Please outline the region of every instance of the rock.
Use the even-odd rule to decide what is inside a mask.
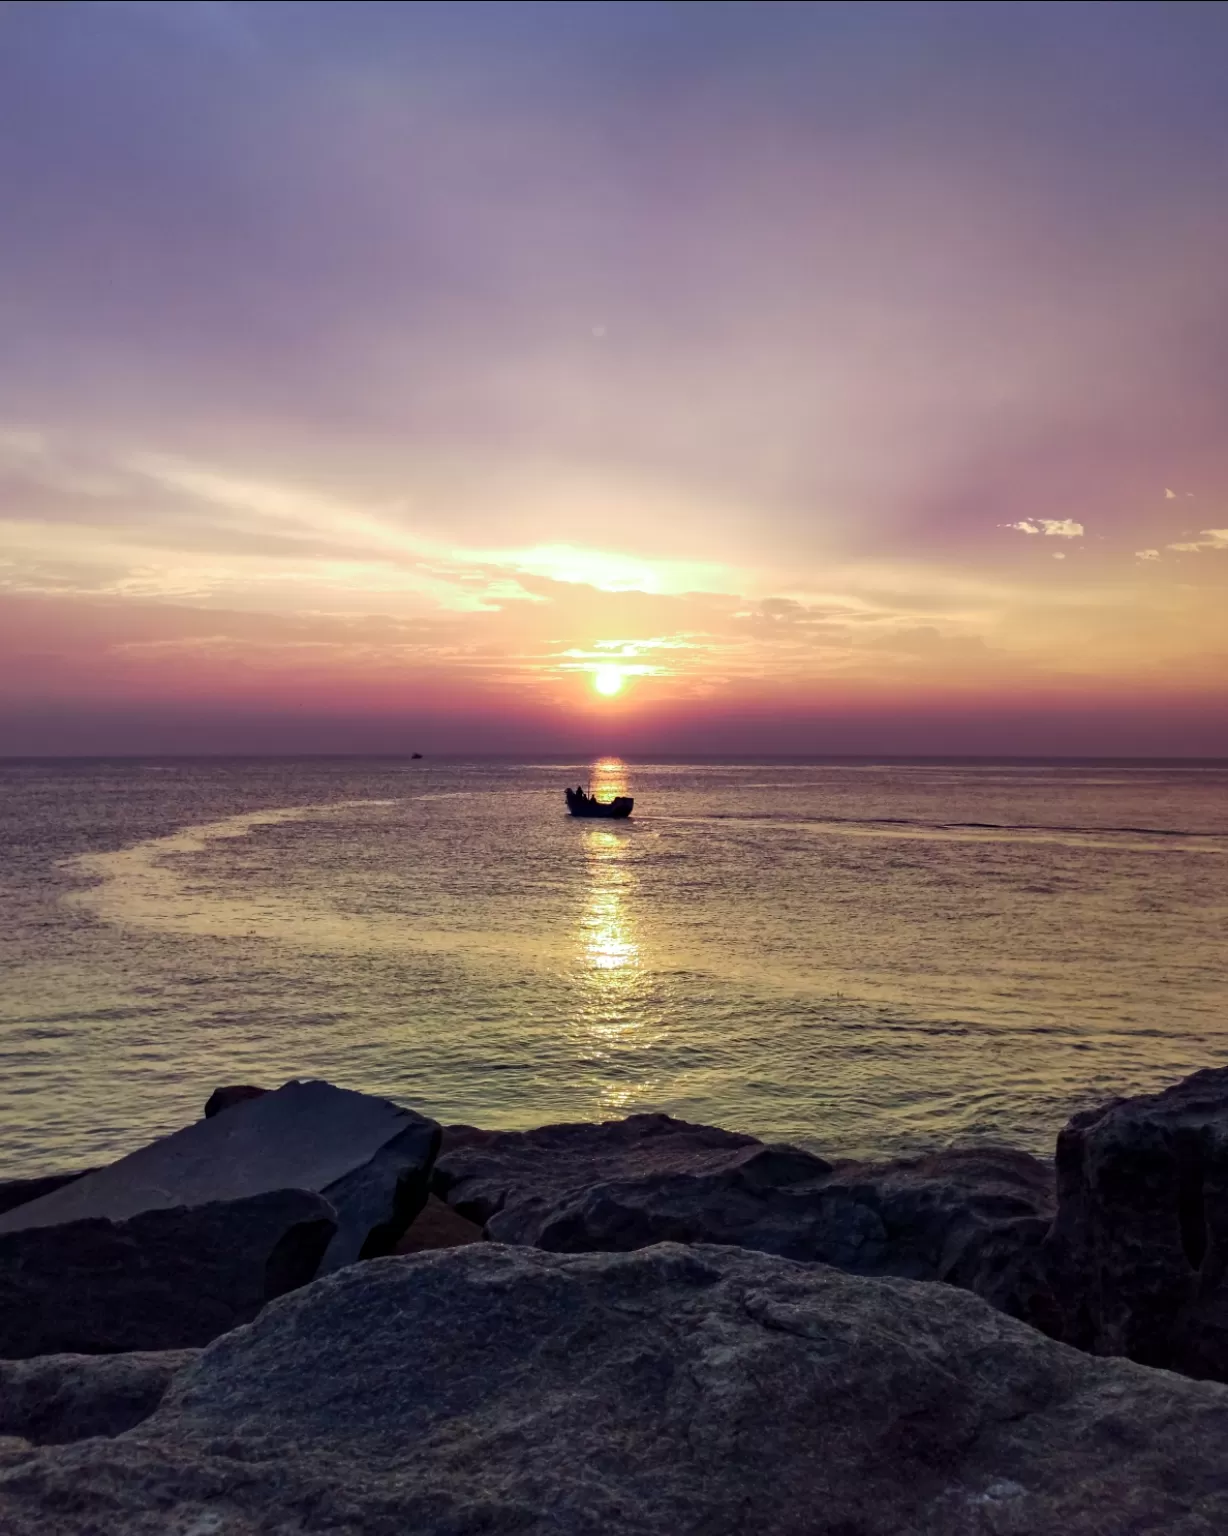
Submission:
[[[255,1317],[267,1302],[311,1280],[336,1230],[332,1209],[321,1196],[298,1190],[281,1190],[238,1200],[193,1207],[150,1210],[121,1223],[94,1217],[52,1226],[35,1226],[0,1235],[0,1357],[18,1359],[50,1354],[98,1354],[196,1347]]]
[[[421,1212],[397,1244],[395,1253],[406,1254],[451,1247],[483,1240],[482,1228],[460,1215],[432,1194]]]
[[[66,1173],[19,1179],[0,1181],[0,1215],[41,1198],[95,1170],[87,1169]]]
[[[212,1118],[223,1111],[251,1099],[265,1095],[270,1090],[252,1085],[233,1085],[216,1088],[205,1104],[204,1115],[206,1119]]]
[[[520,1211],[527,1222],[534,1213],[548,1210],[563,1195],[601,1182],[640,1175],[702,1170],[738,1148],[762,1146],[757,1138],[690,1123],[661,1114],[642,1114],[611,1122],[554,1124],[524,1132],[489,1132],[466,1126],[447,1126],[431,1186],[456,1212],[483,1226],[499,1211]]]
[[[1058,1212],[1046,1250],[1061,1316],[1055,1334],[1097,1354],[1121,1355],[1195,1376],[1228,1380],[1228,1068],[1201,1071],[1162,1093],[1116,1101],[1074,1117],[1059,1136],[1057,1152]]]
[[[664,1241],[732,1244],[802,1260],[830,1263],[855,1273],[944,1281],[971,1289],[1015,1316],[1042,1315],[1048,1296],[1038,1257],[1053,1214],[1053,1174],[1047,1164],[1007,1147],[958,1150],[883,1164],[831,1163],[808,1152],[652,1115],[603,1125],[550,1127],[526,1133],[473,1133],[448,1145],[436,1165],[436,1186],[456,1208],[483,1221],[488,1238],[561,1252],[627,1251]]]
[[[251,1326],[220,1339],[174,1379],[157,1412],[121,1437],[36,1449],[12,1442],[0,1454],[0,1526],[8,1536],[150,1536],[318,1531],[368,1536],[503,1536],[532,1531],[572,1536],[1007,1536],[1212,1536],[1228,1527],[1223,1448],[1228,1432],[1228,1388],[1073,1352],[955,1288],[862,1278],[744,1250],[666,1245],[629,1254],[559,1255],[486,1243],[350,1268],[272,1306]]]
[[[139,1352],[109,1356],[55,1355],[19,1361],[0,1360],[0,1437],[14,1436],[39,1445],[56,1445],[99,1436],[116,1436],[148,1418],[160,1403],[173,1376],[198,1357],[196,1349],[158,1352]]]
[[[440,1132],[435,1122],[383,1099],[337,1088],[323,1081],[292,1081],[277,1091],[253,1097],[149,1145],[67,1187],[0,1217],[0,1232],[98,1217],[117,1222],[154,1209],[238,1200],[263,1192],[297,1188],[321,1194],[336,1212],[337,1232],[321,1265],[322,1273],[362,1258],[390,1252],[425,1201]]]

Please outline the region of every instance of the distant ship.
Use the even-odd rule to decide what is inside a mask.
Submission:
[[[573,789],[569,787],[566,791],[566,801],[569,812],[573,817],[616,819],[623,819],[629,817],[633,809],[634,801],[632,797],[620,796],[608,802],[600,802],[596,798],[585,793],[582,788]]]

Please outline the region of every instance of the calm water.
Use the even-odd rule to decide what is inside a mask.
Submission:
[[[1228,907],[1228,769],[854,764],[715,767],[297,760],[141,762],[0,763],[0,1177],[112,1156],[195,1117],[215,1084],[314,1075],[392,1096],[444,1119],[511,1127],[656,1109],[842,1153],[874,1154],[993,1137],[1044,1151],[1070,1111],[1113,1093],[1146,1090],[1228,1057],[1224,931]],[[582,780],[638,798],[630,824],[584,824],[562,814],[562,786]]]

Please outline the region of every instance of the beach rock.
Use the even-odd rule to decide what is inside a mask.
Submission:
[[[145,1211],[242,1199],[265,1192],[297,1188],[321,1194],[333,1209],[338,1228],[320,1267],[323,1273],[356,1260],[390,1252],[424,1203],[441,1130],[434,1121],[382,1099],[346,1090],[321,1081],[292,1081],[277,1091],[250,1098],[149,1145],[49,1195],[0,1217],[0,1232],[95,1218],[123,1221]]]
[[[270,1090],[252,1085],[231,1085],[217,1088],[210,1096],[204,1107],[204,1117],[210,1119],[227,1109],[231,1108],[250,1099],[261,1097]]]
[[[82,1177],[94,1169],[86,1169],[71,1172],[19,1179],[0,1181],[0,1215],[36,1200]]]
[[[1057,1335],[1094,1353],[1120,1355],[1194,1376],[1228,1380],[1228,1068],[1201,1071],[1162,1093],[1117,1101],[1075,1116],[1060,1134],[1057,1151],[1058,1212],[1046,1250],[1061,1315]]]
[[[0,1234],[0,1357],[17,1360],[48,1354],[94,1354],[173,1349],[201,1345],[254,1318],[268,1301],[308,1282],[314,1275],[336,1229],[331,1206],[318,1194],[284,1189],[240,1200],[183,1208],[149,1210],[122,1223],[93,1218]]]
[[[26,1360],[0,1360],[0,1437],[15,1436],[38,1445],[56,1445],[94,1437],[119,1435],[149,1417],[160,1403],[173,1376],[196,1358],[198,1350],[158,1351],[103,1356],[55,1355]]]
[[[1028,1154],[1002,1147],[955,1150],[882,1164],[833,1163],[807,1152],[653,1115],[602,1125],[549,1127],[526,1133],[482,1133],[447,1146],[436,1167],[436,1185],[456,1208],[483,1222],[489,1239],[561,1252],[628,1251],[665,1241],[732,1244],[806,1261],[830,1263],[855,1273],[944,1281],[971,1289],[1013,1315],[1031,1318],[1045,1309],[1047,1290],[1038,1255],[1053,1215],[1053,1170]]]
[[[1223,1474],[1228,1388],[1076,1353],[954,1288],[864,1278],[738,1249],[665,1245],[629,1254],[559,1255],[486,1243],[350,1268],[268,1308],[252,1326],[225,1336],[177,1375],[154,1415],[120,1437],[38,1449],[10,1441],[0,1453],[0,1526],[8,1536],[152,1536],[305,1531],[427,1536],[502,1536],[546,1529],[560,1536],[821,1536],[1209,1536],[1228,1528],[1228,1483]]]
[[[732,1150],[763,1145],[757,1138],[678,1120],[662,1114],[642,1114],[611,1122],[554,1124],[523,1132],[493,1132],[460,1125],[447,1126],[433,1176],[433,1191],[460,1214],[483,1226],[499,1211],[519,1212],[518,1220],[528,1222],[571,1192],[614,1179],[680,1172],[696,1172],[721,1162]]]
[[[1053,1211],[1052,1173],[1036,1159],[1008,1149],[972,1149],[878,1165],[831,1164],[793,1148],[762,1145],[729,1153],[725,1165],[690,1174],[661,1175],[601,1184],[565,1198],[548,1211],[530,1213],[519,1207],[495,1215],[486,1226],[489,1237],[565,1252],[629,1250],[664,1241],[724,1243],[756,1249],[794,1259],[831,1264],[854,1273],[948,1282],[974,1291],[1012,1315],[1032,1317],[1047,1289],[1038,1259]]]

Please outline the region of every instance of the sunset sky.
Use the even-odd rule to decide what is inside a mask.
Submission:
[[[289,750],[1228,754],[1228,8],[1222,5],[499,4],[11,4],[0,6],[0,753]]]

